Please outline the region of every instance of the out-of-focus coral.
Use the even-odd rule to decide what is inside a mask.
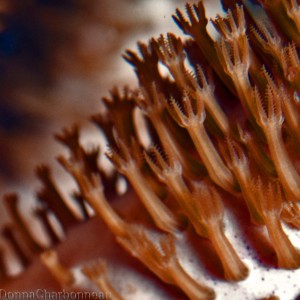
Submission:
[[[51,137],[53,130],[75,119],[79,121],[91,111],[90,107],[97,99],[104,86],[118,82],[117,77],[113,78],[111,72],[114,57],[120,57],[122,46],[134,33],[151,28],[151,20],[142,18],[137,14],[133,14],[138,8],[135,1],[115,1],[49,0],[22,1],[14,0],[1,0],[0,7],[0,86],[1,90],[0,101],[0,177],[2,182],[20,182],[30,175],[29,170],[40,160],[44,160],[47,155],[47,148],[51,147]],[[85,100],[88,96],[90,105],[85,105]]]

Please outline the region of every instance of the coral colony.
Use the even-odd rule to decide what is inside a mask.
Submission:
[[[127,51],[123,58],[133,66],[139,81],[139,89],[112,89],[110,98],[103,98],[104,110],[90,118],[105,135],[109,145],[106,154],[115,168],[108,175],[99,164],[98,157],[101,149],[96,145],[94,149],[85,149],[79,140],[79,127],[73,126],[56,135],[56,139],[68,149],[68,155],[60,155],[57,160],[73,178],[78,186],[74,199],[82,214],[80,221],[71,211],[61,195],[48,166],[39,166],[36,172],[43,185],[37,196],[40,206],[34,213],[43,225],[51,243],[50,247],[41,246],[29,232],[19,210],[18,197],[14,194],[5,196],[4,200],[12,222],[2,229],[2,235],[10,243],[26,273],[33,259],[23,247],[35,253],[62,287],[71,289],[75,279],[72,269],[65,266],[56,249],[60,240],[49,219],[50,212],[59,221],[68,241],[68,233],[74,228],[100,218],[113,236],[117,246],[142,263],[137,272],[153,273],[159,278],[157,288],[172,289],[172,298],[213,299],[218,296],[218,290],[206,282],[206,278],[214,276],[216,281],[227,281],[229,285],[245,280],[253,271],[235,247],[231,237],[226,235],[225,216],[229,213],[234,226],[253,228],[264,235],[272,259],[259,261],[272,269],[289,269],[291,273],[300,266],[300,253],[282,228],[289,226],[295,232],[300,229],[300,162],[299,157],[300,129],[300,62],[299,58],[300,34],[300,7],[296,0],[260,0],[254,5],[263,17],[257,19],[248,2],[225,0],[221,2],[227,11],[226,17],[217,16],[212,22],[219,35],[217,40],[212,39],[206,28],[209,21],[206,17],[203,2],[186,5],[186,16],[178,9],[173,18],[188,38],[183,40],[171,33],[150,40],[148,44],[138,43],[139,53]],[[217,275],[211,270],[203,268],[203,279],[195,278],[179,260],[178,245],[184,236],[190,236],[185,240],[193,248],[199,239],[205,241],[222,271]],[[94,283],[94,287],[114,299],[123,299],[122,291],[117,289],[109,275],[110,261],[99,257],[95,260],[77,262],[86,282]],[[262,244],[255,244],[252,237],[244,231],[244,241],[256,254],[264,251]],[[15,279],[7,274],[3,256],[0,264],[2,282],[11,286]],[[127,191],[120,194],[116,188],[121,176],[126,179]],[[136,116],[137,110],[143,113],[143,131]],[[132,206],[126,212],[119,207]],[[277,299],[275,294],[263,296]],[[78,243],[85,237],[79,235]],[[142,136],[147,136],[148,142]]]

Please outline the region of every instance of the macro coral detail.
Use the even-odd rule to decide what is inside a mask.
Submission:
[[[300,42],[299,5],[296,0],[280,0],[276,1],[260,0],[255,2],[222,0],[226,16],[219,15],[211,21],[218,35],[214,39],[207,29],[208,21],[203,1],[193,4],[186,4],[186,14],[177,9],[173,19],[188,37],[183,39],[171,33],[150,39],[148,43],[138,43],[139,53],[127,50],[123,58],[133,67],[139,82],[139,88],[112,88],[110,96],[101,100],[102,110],[91,117],[92,123],[97,126],[108,144],[107,150],[97,145],[91,148],[84,147],[80,139],[80,131],[77,125],[66,128],[54,136],[67,150],[56,158],[77,185],[72,201],[78,209],[77,215],[70,208],[48,166],[39,166],[35,171],[43,186],[37,193],[39,207],[34,212],[50,242],[46,247],[29,229],[19,209],[19,197],[15,194],[6,195],[4,201],[11,220],[2,230],[2,235],[11,246],[25,272],[15,278],[6,273],[6,262],[0,251],[0,277],[5,287],[14,289],[14,283],[24,276],[33,263],[43,265],[43,272],[48,272],[63,289],[84,291],[98,289],[115,299],[129,299],[120,284],[110,274],[110,270],[119,267],[107,253],[121,253],[129,263],[122,266],[124,274],[122,280],[126,281],[126,271],[137,264],[135,274],[141,274],[144,281],[152,282],[162,299],[218,299],[218,290],[209,279],[234,286],[246,280],[254,270],[248,259],[246,252],[236,247],[235,237],[228,234],[228,227],[237,226],[242,245],[250,249],[260,264],[271,269],[290,270],[291,277],[300,267],[300,249],[286,232],[291,232],[299,237],[300,221],[300,158],[299,154],[300,132],[300,63],[299,52]],[[104,228],[108,238],[102,240],[102,231],[91,230],[95,244],[100,250],[89,257],[67,263],[60,257],[61,245],[71,243],[69,237],[85,226]],[[110,172],[99,162],[104,152],[111,165]],[[64,238],[54,228],[50,216],[60,224]],[[262,296],[276,299],[276,289]],[[76,242],[85,242],[84,230]],[[126,185],[123,191],[118,188],[122,182]],[[202,265],[199,272],[195,272],[195,266]],[[259,10],[261,18],[256,17]]]

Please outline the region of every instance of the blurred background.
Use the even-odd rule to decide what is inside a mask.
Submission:
[[[100,98],[108,93],[113,86],[126,84],[135,85],[134,73],[121,56],[127,48],[136,49],[136,40],[147,41],[150,37],[171,31],[181,34],[171,19],[176,7],[183,8],[185,1],[174,0],[17,0],[0,0],[0,195],[12,188],[31,185],[34,166],[42,162],[54,163],[55,152],[58,147],[52,138],[53,133],[76,122],[82,125],[87,122],[87,116],[97,110]],[[209,7],[213,7],[215,1],[207,1]]]

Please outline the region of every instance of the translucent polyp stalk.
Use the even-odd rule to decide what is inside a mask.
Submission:
[[[300,125],[300,121],[298,111],[297,113],[297,108],[291,103],[290,99],[286,99],[286,101],[283,101],[283,107],[285,115],[285,117],[290,128],[292,132],[293,136],[295,136],[295,137],[298,143],[300,140],[300,130],[299,132]]]
[[[162,230],[166,232],[173,233],[179,228],[179,224],[176,218],[169,209],[165,206],[148,185],[147,183],[138,169],[134,167],[127,169],[126,174],[127,179],[129,180],[135,191],[158,227]]]
[[[121,235],[125,233],[126,228],[125,223],[116,213],[108,203],[104,195],[103,190],[102,192],[99,188],[95,193],[84,193],[84,195],[89,204],[92,206],[97,216],[101,218],[114,234],[119,235]]]
[[[274,162],[278,176],[285,190],[297,199],[294,200],[298,201],[300,198],[300,177],[291,161],[288,156],[288,154],[284,146],[284,144],[280,130],[276,128],[272,128],[267,132],[265,132],[267,139],[272,158]]]
[[[239,74],[232,78],[235,83],[235,86],[237,90],[238,94],[244,108],[247,111],[255,115],[255,108],[251,101],[251,86],[248,77],[248,75],[243,72],[240,73],[242,74]]]
[[[232,174],[222,160],[219,155],[207,134],[203,124],[198,124],[196,125],[188,126],[186,127],[191,137],[199,155],[201,158],[208,172],[211,179],[218,185],[224,189],[229,192],[234,192],[234,178]]]
[[[169,185],[171,187],[171,191],[177,199],[180,206],[188,213],[190,213],[194,209],[192,206],[191,196],[188,189],[181,176],[182,175],[176,174],[171,174],[173,175],[167,177],[165,183]]]
[[[200,223],[200,216],[198,216],[198,211],[197,213],[195,202],[194,204],[192,200],[191,202],[192,197],[191,193],[190,193],[181,176],[170,176],[168,179],[168,183],[172,190],[171,191],[174,195],[177,200],[178,203],[182,208],[184,212],[193,226],[198,235],[203,236],[203,229]]]
[[[251,175],[248,167],[243,169],[236,166],[235,170],[235,174],[239,184],[242,191],[243,196],[249,211],[252,223],[257,224],[262,224],[263,222],[261,215],[255,201],[253,201],[253,197],[255,197],[255,196],[250,188],[250,185]]]
[[[60,160],[67,170],[72,174],[80,188],[81,191],[86,200],[92,207],[97,215],[103,220],[113,233],[117,235],[121,235],[125,233],[125,223],[116,213],[108,203],[104,194],[101,180],[99,177],[95,176],[90,179],[86,177],[81,169],[74,168],[74,164],[70,164],[67,160],[62,157],[61,156]]]
[[[217,102],[214,96],[212,95],[207,96],[207,93],[205,93],[206,97],[204,97],[199,93],[195,92],[196,99],[199,98],[201,102],[202,96],[206,107],[208,111],[211,115],[216,123],[224,134],[228,134],[230,130],[229,122],[227,117],[226,115],[220,106]]]
[[[215,292],[210,288],[197,282],[188,275],[181,266],[178,262],[177,259],[174,259],[174,270],[172,273],[172,280],[173,278],[175,284],[180,287],[191,300],[210,300],[215,299]]]
[[[184,170],[188,170],[189,168],[187,163],[185,159],[185,155],[181,152],[178,146],[171,135],[171,134],[164,123],[161,119],[159,115],[153,115],[152,117],[151,115],[151,120],[155,128],[161,142],[165,151],[168,157],[172,157],[180,162],[184,169]]]
[[[278,260],[278,266],[282,268],[291,269],[297,269],[300,265],[300,254],[294,247],[288,238],[283,230],[281,225],[280,218],[276,215],[270,216],[269,214],[265,221],[272,244],[276,252]]]
[[[208,236],[214,247],[222,263],[224,271],[225,278],[228,280],[237,281],[245,279],[248,275],[249,271],[245,264],[241,261],[233,247],[225,235],[223,230],[219,224],[212,224],[206,227],[208,234]]]

